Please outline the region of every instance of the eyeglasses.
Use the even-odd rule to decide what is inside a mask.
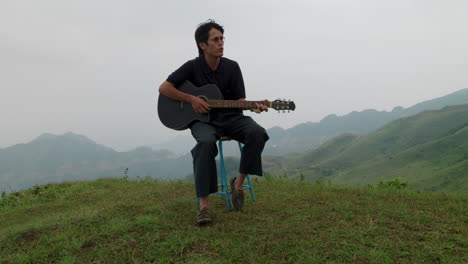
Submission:
[[[219,36],[221,37],[217,37],[210,39],[210,40],[217,43],[219,42],[223,42],[225,41],[225,37],[223,36]]]

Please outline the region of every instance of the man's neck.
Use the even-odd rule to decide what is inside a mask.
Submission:
[[[207,56],[205,55],[204,57],[206,62],[210,68],[211,69],[214,71],[217,69],[220,63],[220,57]]]

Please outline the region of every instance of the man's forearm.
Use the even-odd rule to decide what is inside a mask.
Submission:
[[[193,99],[193,95],[188,94],[176,89],[174,85],[166,81],[159,87],[159,92],[164,95],[172,99],[188,103],[191,103]]]

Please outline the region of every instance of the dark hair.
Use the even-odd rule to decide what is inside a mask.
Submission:
[[[217,24],[214,20],[210,19],[206,21],[198,25],[198,26],[195,32],[195,38],[197,47],[200,55],[203,55],[203,50],[199,47],[199,43],[208,43],[209,31],[213,28],[217,29],[217,30],[221,31],[222,34],[224,34],[224,30],[222,26],[218,24]]]

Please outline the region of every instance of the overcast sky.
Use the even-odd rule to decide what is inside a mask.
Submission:
[[[286,98],[296,102],[297,111],[288,114],[266,113],[254,116],[266,129],[278,125],[286,129],[303,122],[317,122],[329,114],[343,115],[353,111],[372,109],[391,111],[395,106],[409,107],[422,101],[442,96],[468,87],[468,1],[410,0],[379,1],[375,0],[239,1],[177,1],[83,0],[77,1],[55,0],[0,0],[0,148],[31,141],[42,133],[62,134],[70,131],[87,136],[98,143],[120,150],[127,150],[137,146],[155,144],[189,132],[172,131],[162,125],[157,116],[157,89],[170,73],[197,54],[193,36],[196,25],[211,17],[225,27],[225,57],[238,61],[243,72],[248,100]]]

